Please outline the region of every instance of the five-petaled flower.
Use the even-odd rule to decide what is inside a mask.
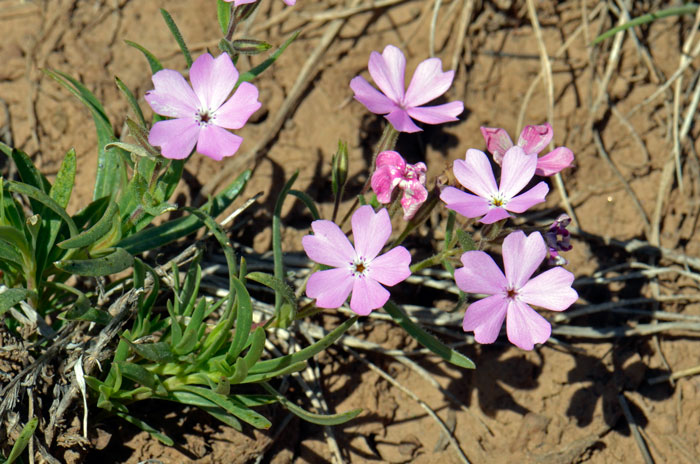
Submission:
[[[513,146],[507,150],[503,158],[500,186],[496,185],[492,168],[486,155],[479,150],[471,149],[467,151],[465,160],[455,160],[453,167],[454,174],[461,185],[477,195],[470,194],[451,186],[443,188],[440,196],[448,208],[468,218],[476,218],[482,216],[480,222],[490,224],[510,216],[509,212],[522,213],[534,205],[543,201],[550,188],[542,181],[529,190],[519,195],[518,194],[534,176],[537,162],[536,156],[526,154],[520,146]]]
[[[173,119],[156,122],[149,133],[148,142],[153,145],[161,147],[161,152],[164,157],[172,159],[184,159],[191,153],[196,144],[197,152],[216,160],[235,154],[242,142],[242,138],[225,129],[241,129],[248,119],[262,104],[258,101],[258,89],[253,85],[246,82],[241,83],[231,97],[226,100],[237,82],[239,74],[229,56],[224,53],[215,59],[208,53],[197,58],[190,69],[191,88],[179,72],[167,69],[156,72],[152,78],[155,89],[147,92],[145,98],[156,113]]]
[[[383,151],[376,158],[376,169],[371,178],[371,186],[377,196],[377,200],[381,203],[386,204],[390,202],[393,190],[397,187],[404,192],[400,201],[404,212],[404,220],[410,220],[427,199],[428,193],[425,187],[427,167],[422,161],[413,165],[407,164],[399,153],[394,151]]]
[[[529,125],[524,127],[518,139],[518,145],[528,154],[538,154],[549,144],[553,137],[553,130],[549,122],[541,125]],[[552,176],[572,164],[574,157],[573,152],[565,147],[558,147],[538,159],[535,174],[541,176]],[[500,128],[481,127],[481,131],[487,145],[487,149],[493,156],[495,162],[500,165],[507,150],[513,146],[513,142],[505,130]]]
[[[526,350],[532,350],[535,343],[544,343],[551,334],[551,324],[529,306],[534,305],[555,311],[564,311],[578,299],[578,293],[571,287],[574,277],[572,273],[560,267],[548,270],[534,278],[530,278],[545,258],[547,253],[547,248],[540,232],[534,232],[528,237],[520,230],[508,235],[504,240],[502,248],[505,275],[489,255],[481,251],[468,251],[462,255],[461,260],[464,267],[455,270],[455,279],[458,286],[464,292],[490,295],[473,303],[467,308],[463,322],[463,331],[474,331],[476,341],[480,343],[493,343],[496,339],[505,318],[508,339],[515,345]]]
[[[317,306],[323,308],[338,308],[345,302],[351,292],[350,308],[359,315],[368,315],[372,310],[382,307],[387,301],[391,294],[381,285],[392,286],[406,279],[411,273],[409,267],[411,259],[410,253],[402,246],[394,248],[379,256],[378,255],[392,233],[391,223],[387,210],[383,209],[376,214],[370,205],[366,205],[357,209],[351,219],[355,244],[355,248],[336,224],[327,220],[316,220],[311,223],[314,234],[302,238],[303,249],[312,261],[335,268],[316,272],[311,275],[307,283],[306,294],[311,298],[315,298]]]
[[[420,63],[417,67],[407,90],[405,90],[405,58],[401,50],[392,45],[387,45],[381,55],[377,52],[371,52],[368,66],[370,75],[381,91],[379,92],[361,76],[357,76],[351,80],[350,86],[354,93],[354,97],[373,113],[384,115],[397,131],[411,133],[421,131],[411,118],[429,124],[439,124],[457,120],[457,116],[463,112],[464,106],[461,101],[455,101],[435,106],[421,106],[443,95],[451,86],[454,76],[454,71],[443,72],[441,60],[437,58],[430,58]]]

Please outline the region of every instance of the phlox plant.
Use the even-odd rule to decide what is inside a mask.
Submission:
[[[222,163],[247,142],[237,133],[261,105],[255,81],[297,37],[296,33],[256,67],[243,72],[238,65],[239,54],[263,54],[273,46],[257,39],[233,39],[238,24],[250,16],[261,1],[217,1],[221,50],[192,57],[173,19],[163,10],[163,16],[183,54],[190,81],[178,70],[164,69],[156,56],[135,42],[126,42],[146,57],[154,88],[142,96],[155,115],[148,121],[136,95],[119,79],[115,81],[132,109],[126,120],[129,138],[117,139],[102,105],[81,82],[60,71],[45,72],[74,95],[91,111],[98,134],[98,165],[92,202],[71,217],[66,210],[76,178],[76,152],[67,153],[54,182],[50,183],[21,150],[0,144],[0,150],[14,161],[21,180],[0,180],[0,268],[1,274],[0,313],[7,327],[16,330],[31,319],[32,312],[47,321],[44,333],[32,333],[33,341],[47,340],[62,330],[98,331],[125,323],[100,371],[75,375],[90,387],[93,403],[152,434],[167,445],[174,441],[139,417],[133,406],[144,399],[159,399],[197,407],[233,428],[268,428],[271,422],[255,408],[277,402],[307,421],[329,426],[357,417],[361,409],[326,416],[304,410],[277,389],[280,378],[304,369],[308,360],[337,340],[359,320],[375,311],[384,311],[421,344],[445,360],[463,368],[475,368],[472,361],[417,325],[390,295],[412,274],[437,265],[449,271],[464,294],[457,304],[478,293],[466,310],[462,327],[480,343],[495,342],[505,319],[507,339],[526,351],[548,340],[552,327],[532,306],[560,312],[577,300],[572,273],[557,265],[566,262],[558,253],[570,249],[565,216],[558,219],[547,231],[525,233],[506,225],[510,218],[544,201],[549,189],[544,179],[527,188],[535,176],[555,174],[573,163],[573,152],[561,146],[539,159],[538,155],[553,138],[551,125],[527,126],[516,146],[502,129],[482,128],[488,150],[502,171],[497,185],[488,154],[475,148],[453,163],[457,185],[441,185],[429,180],[425,163],[410,164],[394,149],[399,134],[422,131],[420,124],[455,123],[465,107],[460,101],[424,106],[449,91],[455,72],[442,70],[441,59],[431,58],[419,63],[406,89],[404,52],[392,45],[370,55],[367,68],[379,91],[359,75],[348,84],[358,102],[388,120],[373,158],[367,182],[340,220],[338,214],[347,195],[348,147],[341,141],[332,163],[333,214],[323,219],[312,197],[293,188],[296,173],[283,185],[272,214],[274,273],[248,272],[245,258],[237,255],[216,217],[241,196],[252,173],[246,170],[199,209],[169,202],[189,157],[203,155]],[[155,266],[143,254],[202,229],[214,237],[228,264],[228,294],[213,300],[201,291],[203,251],[195,244],[165,265]],[[288,285],[281,244],[281,208],[290,195],[303,202],[314,219],[300,245],[314,264],[307,280],[296,292]],[[298,320],[347,305],[354,313],[316,342],[296,352],[271,358],[264,349],[272,328],[293,331]],[[412,251],[401,243],[438,208],[446,219],[443,245],[426,259],[412,264]],[[275,294],[274,313],[256,325],[249,281],[269,287]],[[487,252],[502,242],[503,272]],[[95,278],[97,291],[76,285],[76,277]],[[111,295],[121,292],[117,312],[104,310]],[[177,209],[184,215],[152,225],[153,220]],[[478,244],[467,231],[467,226],[482,227]],[[534,275],[547,256],[554,267]],[[344,230],[349,219],[352,242]],[[400,209],[404,215],[391,221]]]

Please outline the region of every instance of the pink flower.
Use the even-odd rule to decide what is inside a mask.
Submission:
[[[521,213],[538,203],[543,202],[549,189],[545,182],[541,182],[524,193],[517,195],[529,182],[534,175],[538,158],[533,155],[527,155],[518,145],[508,149],[504,155],[500,183],[498,188],[487,156],[479,150],[468,149],[465,160],[455,160],[453,168],[455,176],[461,185],[477,195],[473,195],[453,187],[447,187],[442,190],[440,197],[448,208],[468,218],[483,216],[480,221],[487,224],[493,223],[510,216],[508,212]]]
[[[172,159],[185,159],[196,145],[198,152],[216,160],[235,154],[242,142],[242,138],[224,129],[241,129],[248,119],[262,104],[258,101],[258,89],[253,85],[246,82],[241,83],[231,97],[226,101],[237,81],[239,74],[228,55],[224,53],[215,59],[208,53],[197,58],[190,70],[191,88],[179,72],[167,69],[156,72],[152,78],[155,89],[147,92],[145,98],[156,114],[176,118],[155,123],[149,134],[149,143],[161,147],[162,156]]]
[[[573,274],[560,267],[553,268],[531,279],[530,278],[545,258],[547,251],[543,238],[539,232],[534,232],[528,237],[520,230],[506,236],[502,247],[505,275],[491,257],[482,251],[468,251],[460,257],[464,267],[455,271],[455,279],[459,288],[465,292],[491,295],[473,303],[467,308],[463,323],[463,331],[474,331],[475,339],[480,343],[493,343],[496,339],[505,318],[508,339],[515,345],[526,350],[532,350],[535,343],[544,343],[551,335],[551,327],[548,321],[532,309],[529,305],[536,305],[554,311],[564,311],[577,300],[578,294],[571,286],[574,279]]]
[[[240,6],[240,5],[253,3],[258,0],[223,0],[229,3],[234,2],[235,7],[236,6]],[[283,0],[286,5],[291,6],[295,5],[296,1],[297,0]]]
[[[302,244],[306,253],[312,261],[335,268],[316,272],[312,274],[307,283],[306,294],[311,298],[315,298],[317,306],[323,308],[338,308],[344,303],[351,292],[350,308],[359,315],[368,315],[372,310],[382,307],[387,301],[391,294],[381,285],[392,286],[406,279],[411,273],[409,267],[411,256],[403,246],[396,247],[381,255],[377,256],[389,238],[392,231],[390,219],[387,210],[383,209],[375,214],[371,206],[365,205],[356,210],[351,219],[355,244],[354,248],[339,227],[333,222],[326,220],[317,220],[312,222],[313,235],[308,235],[302,238]]]
[[[569,262],[558,253],[562,251],[569,251],[573,248],[570,242],[570,233],[567,228],[571,221],[571,218],[565,214],[561,214],[552,224],[548,230],[544,233],[544,238],[548,248],[548,263],[551,265],[564,265]]]
[[[538,154],[549,144],[553,137],[553,131],[549,122],[542,125],[528,125],[522,130],[517,144],[528,154]],[[565,147],[559,147],[538,159],[537,168],[535,174],[541,176],[552,176],[572,164],[574,156],[571,150]],[[495,162],[500,165],[506,151],[514,144],[505,130],[501,128],[495,128],[481,127],[481,131],[487,145],[487,150],[492,153]]]
[[[427,199],[428,193],[425,187],[427,166],[421,162],[414,165],[407,164],[400,154],[394,151],[383,151],[376,158],[376,169],[371,178],[371,185],[379,202],[385,204],[390,203],[393,190],[397,187],[404,192],[400,202],[404,212],[404,220],[410,220]]]
[[[406,64],[404,55],[399,48],[389,44],[381,54],[372,51],[369,61],[369,73],[381,91],[380,93],[360,75],[351,80],[350,86],[354,93],[354,97],[370,111],[376,114],[384,114],[397,131],[410,133],[422,131],[410,118],[430,124],[438,124],[457,120],[456,116],[463,112],[464,107],[462,102],[456,101],[436,106],[421,106],[443,95],[451,86],[454,76],[454,71],[442,72],[442,64],[440,59],[436,58],[427,59],[419,64],[406,91],[404,77]]]

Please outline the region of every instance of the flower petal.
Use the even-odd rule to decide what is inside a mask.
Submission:
[[[415,107],[420,106],[437,98],[442,95],[448,90],[452,83],[454,78],[454,71],[442,72],[442,61],[438,58],[430,58],[423,61],[417,66],[407,90],[404,99],[404,104],[408,107]]]
[[[558,311],[562,311],[570,307],[578,298],[578,294],[571,286],[575,276],[570,272],[560,267],[556,267],[545,272],[528,281],[518,292],[519,295],[524,302],[551,310]]]
[[[506,199],[510,199],[519,193],[530,181],[534,175],[537,163],[537,155],[528,155],[520,146],[512,146],[505,154],[503,159],[499,190]]]
[[[231,59],[227,53],[223,53],[215,59],[207,52],[197,58],[192,65],[190,69],[190,78],[195,94],[199,97],[202,107],[210,111],[216,111],[226,99],[235,85],[238,79],[238,73]]]
[[[544,240],[539,232],[534,232],[527,237],[522,231],[511,232],[504,240],[502,247],[502,253],[506,278],[510,286],[517,290],[521,288],[535,272],[546,256],[547,250]]]
[[[307,235],[302,238],[302,245],[308,257],[317,263],[335,267],[344,267],[349,268],[355,257],[355,251],[348,239],[337,224],[328,220],[315,220],[311,225],[314,235]]]
[[[435,106],[413,107],[408,107],[407,109],[408,115],[419,121],[430,124],[440,124],[459,120],[457,116],[463,112],[464,108],[463,102],[459,101],[455,101]]]
[[[511,216],[504,208],[500,207],[491,207],[486,215],[478,220],[485,224],[491,224]]]
[[[323,308],[337,308],[343,305],[351,291],[353,287],[354,279],[349,268],[337,268],[328,270],[318,271],[311,275],[307,283],[306,292],[307,296],[316,299],[316,306]]]
[[[401,174],[406,168],[406,163],[404,159],[398,152],[390,150],[386,150],[388,151],[383,151],[378,154],[376,160],[376,167],[378,168],[384,166],[390,166],[396,169]]]
[[[527,154],[539,154],[551,141],[553,137],[553,130],[549,122],[541,125],[529,125],[524,127],[519,137],[518,144]]]
[[[400,203],[404,212],[404,220],[410,220],[415,214],[423,203],[427,200],[428,192],[424,185],[417,179],[413,179],[401,182],[400,186],[403,190],[403,195],[400,201]]]
[[[403,103],[404,89],[405,58],[401,50],[392,45],[387,45],[381,55],[375,51],[371,53],[368,66],[369,72],[371,76],[379,88],[389,99],[398,104]]]
[[[396,130],[400,132],[413,133],[422,131],[422,129],[415,124],[408,114],[407,111],[398,107],[385,116],[385,117],[392,125]]]
[[[551,326],[549,322],[527,305],[521,302],[515,301],[511,301],[508,306],[506,327],[509,341],[520,348],[526,350],[532,350],[535,343],[543,343],[547,341],[551,334]]]
[[[540,203],[544,202],[549,189],[548,185],[543,181],[542,181],[529,190],[510,199],[505,206],[507,210],[516,213],[522,213],[534,205]]]
[[[218,161],[226,157],[232,156],[236,153],[242,142],[243,138],[215,125],[207,125],[200,128],[197,146],[198,152],[211,158]]]
[[[353,215],[351,220],[355,246],[356,255],[368,260],[373,260],[379,253],[391,235],[392,230],[390,218],[386,209],[382,209],[375,214],[371,205],[365,205],[357,209]]]
[[[467,251],[461,255],[461,261],[464,267],[455,270],[454,276],[457,286],[463,291],[469,293],[475,293],[492,295],[506,292],[507,282],[505,276],[493,259],[486,253],[482,251]]]
[[[489,203],[487,199],[464,192],[456,188],[447,186],[443,189],[440,196],[441,200],[446,203],[446,207],[468,218],[474,218],[482,216],[489,212]]]
[[[463,322],[463,331],[474,331],[474,335],[477,342],[485,344],[493,343],[497,338],[505,318],[508,304],[506,299],[501,295],[493,295],[472,303],[466,310]]]
[[[294,6],[296,2],[296,0],[283,0],[286,5],[290,6]]]
[[[481,151],[474,149],[467,150],[465,160],[455,160],[453,166],[453,172],[458,181],[466,188],[481,197],[489,199],[498,193],[498,189],[496,183],[493,171],[486,155]]]
[[[354,98],[361,103],[371,112],[377,114],[387,114],[394,110],[399,106],[382,93],[377,90],[361,76],[357,76],[350,81],[350,86],[354,93]]]
[[[367,315],[373,310],[381,307],[389,300],[390,293],[375,280],[368,277],[362,278],[355,278],[350,304],[350,308],[357,314],[362,316]]]
[[[399,246],[375,258],[369,263],[367,276],[386,286],[393,286],[406,279],[412,274],[409,267],[411,260],[411,256],[406,248]]]
[[[173,70],[165,69],[155,73],[152,77],[155,89],[147,92],[144,98],[155,112],[159,115],[176,118],[194,118],[197,113],[197,108],[199,104],[199,100],[185,79],[179,72]]]
[[[499,128],[480,127],[481,132],[485,140],[487,146],[487,150],[492,154],[495,162],[500,166],[502,162],[503,156],[508,149],[513,146],[513,143],[505,129]]]
[[[200,130],[200,127],[193,118],[182,118],[178,119],[159,121],[154,124],[149,133],[148,140],[151,145],[160,147],[163,156],[170,159],[183,159],[188,157],[191,153],[197,141]]]
[[[223,104],[215,113],[213,123],[219,126],[229,129],[239,129],[243,127],[252,114],[261,107],[261,103],[258,99],[258,90],[254,85],[244,81],[236,90],[230,99]]]
[[[371,186],[376,195],[379,202],[385,204],[389,203],[391,200],[391,195],[396,184],[400,181],[401,177],[397,174],[395,169],[390,166],[380,166],[373,174],[371,178]]]
[[[574,155],[572,151],[565,147],[558,147],[546,155],[538,159],[536,171],[536,175],[543,176],[551,176],[570,166],[574,159]]]

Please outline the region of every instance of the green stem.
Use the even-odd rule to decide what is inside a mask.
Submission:
[[[462,250],[459,248],[452,248],[452,249],[441,252],[435,255],[417,263],[411,266],[410,265],[411,274],[416,273],[426,268],[431,267],[440,263],[446,258],[454,256],[460,254]]]

